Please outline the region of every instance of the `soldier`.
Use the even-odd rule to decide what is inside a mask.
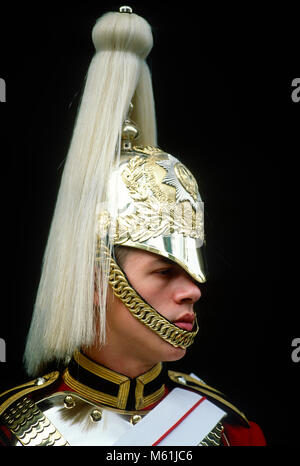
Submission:
[[[259,427],[250,421],[219,391],[207,385],[196,376],[168,370],[165,363],[181,359],[197,335],[198,327],[194,306],[201,296],[199,284],[206,282],[203,254],[204,235],[203,205],[195,178],[178,159],[157,147],[154,103],[151,78],[146,59],[152,47],[151,28],[145,20],[133,13],[130,7],[121,7],[119,12],[105,14],[97,21],[92,34],[96,52],[91,63],[62,179],[44,258],[43,268],[25,353],[25,366],[33,380],[1,394],[0,407],[2,444],[11,445],[265,445],[264,437]],[[47,372],[47,368],[52,364],[64,369]]]

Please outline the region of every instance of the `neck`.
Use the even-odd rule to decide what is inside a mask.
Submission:
[[[83,353],[88,357],[95,362],[104,366],[114,371],[133,379],[146,372],[150,370],[158,361],[155,362],[151,361],[143,361],[139,360],[135,357],[131,358],[127,355],[125,359],[122,355],[115,353],[105,347],[99,350],[99,348],[93,346],[83,350]]]

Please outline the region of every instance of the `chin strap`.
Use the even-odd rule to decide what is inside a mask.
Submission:
[[[128,309],[134,317],[154,332],[161,338],[175,347],[186,348],[192,344],[199,329],[197,321],[197,318],[195,319],[196,329],[192,331],[183,330],[172,323],[165,318],[147,303],[143,299],[129,283],[124,273],[113,259],[114,258],[110,258],[110,266],[109,283],[112,288],[114,295],[119,298]]]

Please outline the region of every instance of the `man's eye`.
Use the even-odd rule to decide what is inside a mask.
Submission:
[[[164,268],[166,269],[161,269],[156,272],[157,273],[161,275],[170,275],[172,272],[172,268]]]

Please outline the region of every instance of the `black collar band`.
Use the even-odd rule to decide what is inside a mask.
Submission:
[[[161,363],[156,364],[152,369],[134,379],[128,377],[96,363],[80,352],[76,352],[73,357],[63,375],[63,379],[68,386],[84,397],[92,401],[115,408],[125,410],[138,410],[145,409],[151,405],[161,400],[165,393],[165,389],[166,371]]]

